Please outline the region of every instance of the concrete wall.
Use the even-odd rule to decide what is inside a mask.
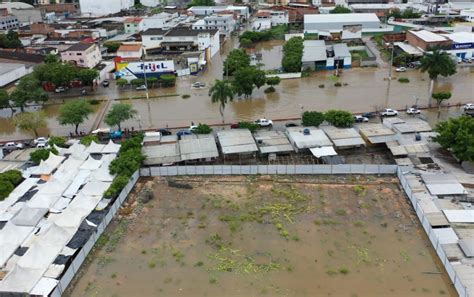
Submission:
[[[281,79],[288,79],[301,78],[301,72],[296,72],[298,73],[290,73],[272,74],[267,74],[266,77],[279,77]]]

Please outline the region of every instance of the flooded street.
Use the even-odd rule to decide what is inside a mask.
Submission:
[[[152,179],[141,181],[154,189],[155,198],[146,204],[136,203],[135,211],[130,214],[126,207],[121,214],[127,217],[114,223],[115,227],[107,230],[97,249],[90,257],[91,261],[82,268],[81,275],[66,295],[71,297],[94,296],[289,296],[405,297],[418,296],[456,296],[448,277],[394,178],[354,177],[288,177],[249,177],[223,176],[219,177],[181,177],[176,182],[192,185],[192,190],[169,187],[165,179]]]
[[[422,74],[416,69],[401,74],[395,73],[388,94],[387,68],[354,68],[343,71],[339,80],[344,86],[336,88],[332,79],[333,71],[317,71],[312,76],[299,79],[282,80],[275,93],[264,94],[265,87],[255,90],[249,99],[236,98],[225,107],[225,121],[229,123],[241,120],[251,120],[261,117],[275,119],[298,118],[303,110],[314,110],[343,109],[353,112],[364,112],[377,110],[387,107],[402,109],[415,103],[417,97],[419,106],[427,106],[428,102],[427,98],[429,83],[427,74]],[[212,103],[208,95],[209,87],[215,80],[223,77],[222,63],[227,53],[238,46],[235,38],[226,42],[221,49],[221,55],[217,54],[207,66],[206,71],[195,76],[177,78],[177,87],[162,89],[150,89],[149,93],[152,99],[132,99],[145,96],[145,92],[127,88],[120,90],[113,82],[109,88],[99,87],[95,95],[86,96],[88,99],[113,100],[121,98],[121,102],[130,102],[137,110],[140,116],[125,123],[123,127],[148,128],[188,126],[191,122],[215,124],[221,122],[218,105]],[[456,75],[446,78],[440,77],[435,85],[435,91],[452,91],[451,105],[474,101],[474,67],[459,67]],[[274,69],[280,67],[283,40],[259,43],[255,49],[249,49],[248,53],[262,53],[262,69]],[[47,106],[48,120],[48,129],[41,134],[67,135],[72,129],[71,127],[61,127],[56,120],[58,106]],[[0,139],[13,139],[30,138],[32,136],[16,129],[7,117],[0,117]],[[191,84],[196,81],[206,82],[207,88],[199,90],[190,89]],[[97,127],[91,127],[95,120],[91,117],[81,129],[87,132]],[[406,84],[398,83],[398,77],[407,77],[411,81]],[[451,115],[445,109],[442,114]],[[191,95],[185,99],[181,95]],[[459,113],[458,107],[453,113]],[[102,122],[101,127],[107,126]]]

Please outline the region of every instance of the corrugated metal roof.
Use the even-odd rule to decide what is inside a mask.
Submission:
[[[291,127],[286,129],[287,134],[290,141],[296,148],[301,149],[318,147],[327,146],[332,146],[332,143],[323,131],[317,128],[313,127]],[[308,129],[310,133],[307,135],[303,134],[304,129]]]
[[[446,217],[450,223],[474,223],[474,210],[467,210],[461,209],[449,210],[445,209],[443,211]]]
[[[284,152],[288,152],[295,151],[291,144],[286,135],[281,131],[259,131],[253,134],[257,144],[261,154]]]
[[[146,146],[142,147],[142,151],[146,158],[144,162],[145,165],[154,165],[159,164],[181,162],[181,157],[178,143],[170,143],[168,144],[154,145]]]
[[[419,31],[409,31],[409,32],[426,42],[436,42],[445,41],[449,39],[441,35],[425,30],[421,30]]]
[[[311,153],[316,157],[319,158],[323,156],[333,156],[337,155],[337,153],[332,146],[323,146],[325,147],[310,148]]]
[[[452,228],[435,228],[433,230],[436,236],[438,237],[440,245],[441,244],[452,244],[457,243],[459,239],[458,237]]]
[[[381,22],[375,13],[345,13],[343,14],[304,14],[304,23],[342,23],[359,22],[363,23],[372,22]]]
[[[308,41],[304,41],[304,45],[302,61],[303,62],[325,61],[327,58],[327,53],[326,48],[325,41],[321,40],[306,40]]]
[[[398,140],[396,135],[386,135],[384,136],[374,136],[368,137],[369,142],[373,144],[377,144],[389,142]]]
[[[342,43],[338,43],[340,44],[334,44],[333,47],[334,53],[334,57],[351,57],[351,55],[348,48],[346,44]]]
[[[223,154],[248,153],[256,152],[258,149],[254,139],[248,129],[234,129],[230,130],[226,130],[218,131],[217,135]]]
[[[474,238],[469,238],[467,239],[463,239],[459,241],[459,245],[466,257],[474,257]]]
[[[186,160],[192,160],[210,158],[215,158],[219,156],[217,146],[215,140],[211,135],[207,137],[191,139],[183,139],[179,141],[180,150],[181,156],[181,160],[185,161]]]

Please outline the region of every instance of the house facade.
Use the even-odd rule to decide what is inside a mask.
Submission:
[[[87,68],[92,68],[96,66],[101,62],[102,58],[99,47],[94,43],[78,43],[73,45],[66,50],[61,53],[61,60],[65,62],[72,63],[80,67]]]

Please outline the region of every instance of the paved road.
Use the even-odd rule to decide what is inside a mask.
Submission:
[[[363,37],[362,39],[365,43],[367,47],[371,50],[374,55],[375,55],[377,63],[379,66],[380,67],[388,67],[388,63],[383,60],[377,47],[377,46],[370,37],[366,36],[368,37]]]

